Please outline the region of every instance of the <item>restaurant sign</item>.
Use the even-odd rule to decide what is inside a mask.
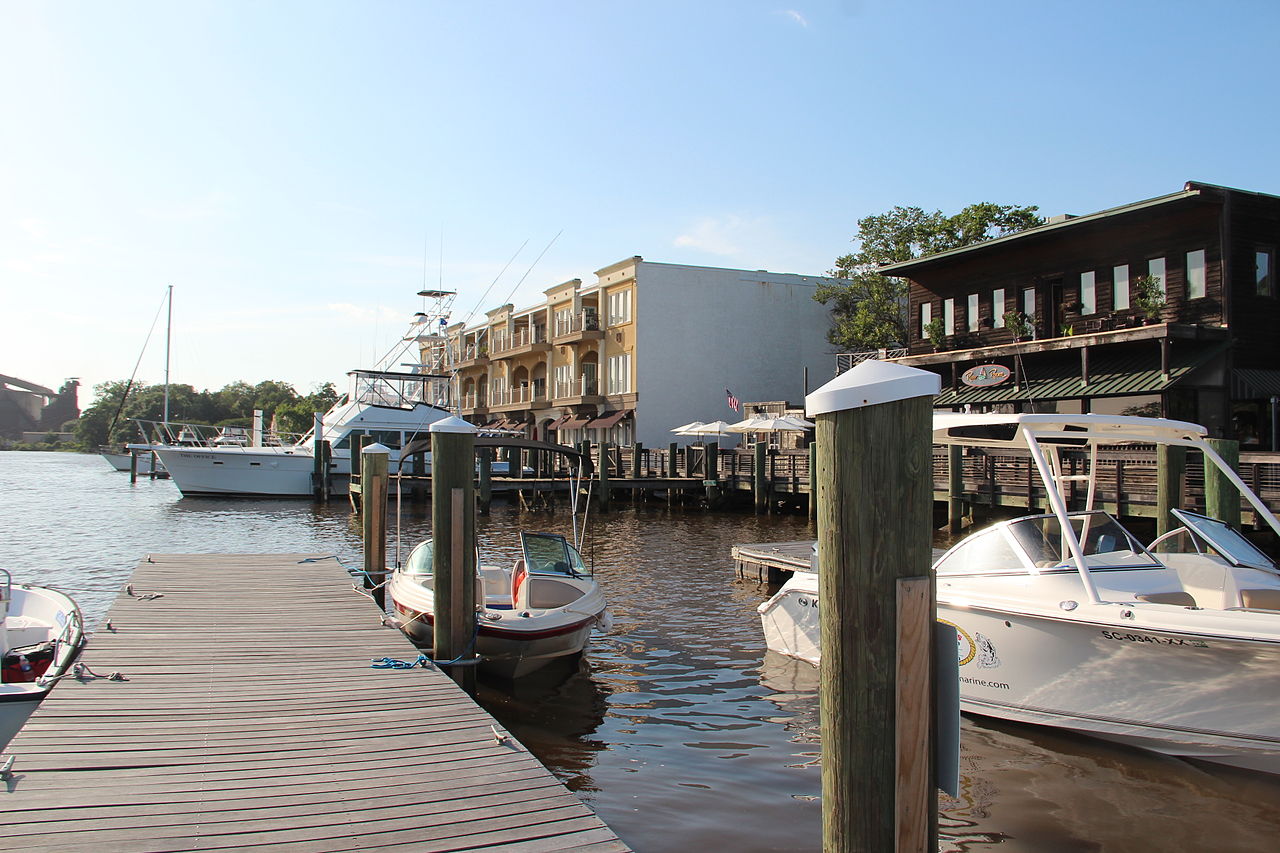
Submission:
[[[996,364],[977,365],[964,372],[961,378],[965,385],[973,387],[986,387],[998,385],[1008,380],[1012,372],[1006,367]]]

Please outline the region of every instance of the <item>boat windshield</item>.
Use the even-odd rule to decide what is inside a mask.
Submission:
[[[525,562],[530,572],[536,573],[578,576],[590,574],[579,552],[562,536],[554,534],[531,533],[521,532],[521,539]]]
[[[431,577],[433,573],[433,540],[427,538],[412,550],[404,567],[403,571],[406,575]]]
[[[1058,517],[1048,515],[1020,519],[996,526],[969,537],[950,551],[936,566],[938,574],[976,574],[1035,573],[1049,569],[1076,570]],[[1161,564],[1144,549],[1142,545],[1115,520],[1104,511],[1074,513],[1067,518],[1081,544],[1086,567],[1090,569],[1143,569],[1160,568]]]
[[[1195,538],[1208,545],[1196,544],[1196,550],[1218,554],[1234,565],[1275,571],[1275,565],[1265,554],[1249,541],[1238,531],[1224,522],[1201,514],[1184,510],[1174,509],[1173,514],[1186,525],[1187,529],[1194,532]]]

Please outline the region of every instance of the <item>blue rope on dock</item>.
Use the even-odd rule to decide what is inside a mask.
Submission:
[[[417,659],[412,662],[386,657],[371,660],[371,668],[410,669],[419,666],[425,668],[429,668],[432,663],[431,659],[426,654],[420,653]]]

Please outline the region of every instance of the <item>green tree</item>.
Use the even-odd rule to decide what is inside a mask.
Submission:
[[[887,212],[858,220],[858,251],[839,257],[827,275],[840,281],[819,285],[813,298],[831,309],[833,324],[827,340],[842,350],[852,351],[906,345],[908,340],[907,287],[904,279],[885,276],[877,271],[879,267],[980,242],[1043,224],[1035,206],[999,205],[986,202],[969,205],[951,217],[939,211],[927,212],[918,207],[896,207]]]

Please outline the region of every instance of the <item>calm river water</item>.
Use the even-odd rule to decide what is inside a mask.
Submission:
[[[582,667],[513,686],[485,685],[480,699],[500,720],[637,851],[818,851],[821,846],[817,674],[810,666],[766,652],[755,608],[769,591],[735,576],[729,550],[733,544],[813,538],[805,519],[669,510],[661,503],[593,517],[586,549],[615,614],[613,631],[595,638]],[[1184,762],[1045,730],[966,718],[963,723],[961,798],[940,800],[943,851],[1272,851],[1280,828],[1280,779]],[[98,456],[0,452],[0,565],[22,579],[63,587],[79,600],[91,625],[98,623],[137,562],[149,552],[320,552],[358,566],[360,546],[346,503],[182,499],[171,482],[142,480],[133,486]],[[568,512],[525,514],[499,505],[477,525],[484,553],[492,542],[509,554],[520,527],[569,533]],[[403,542],[414,543],[428,531],[429,512],[421,507],[405,510]]]

